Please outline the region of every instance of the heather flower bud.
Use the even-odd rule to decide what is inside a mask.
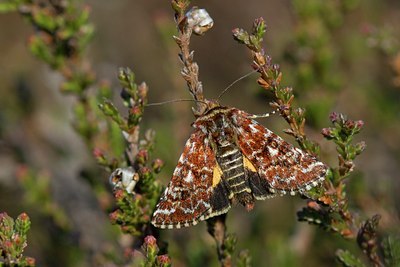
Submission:
[[[347,120],[345,123],[345,127],[350,130],[353,130],[355,126],[355,122],[351,120]]]
[[[157,241],[155,237],[151,235],[149,235],[145,237],[144,242],[146,246],[151,247],[156,246],[156,243]]]
[[[329,139],[334,137],[333,134],[332,129],[330,128],[323,128],[321,132],[321,133],[325,138]]]
[[[142,109],[138,106],[135,106],[131,108],[130,111],[130,115],[137,116],[141,116],[143,112],[142,113]]]
[[[36,263],[34,258],[30,257],[27,257],[25,258],[27,266],[35,266]]]
[[[23,249],[26,245],[26,235],[30,228],[31,223],[27,214],[23,213],[18,216],[16,220],[15,219],[14,230],[13,228],[14,233],[12,237],[13,241],[19,248]]]
[[[92,152],[93,154],[93,155],[99,164],[104,165],[108,164],[107,163],[107,159],[103,151],[102,150],[98,148],[94,148]]]
[[[148,151],[143,149],[141,150],[137,153],[136,160],[137,163],[140,164],[144,165],[148,160],[149,156],[148,155]]]
[[[109,216],[111,223],[115,224],[120,218],[121,216],[121,214],[119,210],[117,210],[109,214]]]
[[[284,93],[292,94],[293,92],[293,88],[291,87],[285,87],[283,90],[286,92]]]
[[[7,213],[3,212],[4,213],[0,213],[0,222],[2,222],[5,218],[6,220],[6,216],[8,216]]]
[[[273,64],[272,66],[272,70],[276,73],[274,74],[279,74],[280,72],[280,68],[279,64]]]
[[[151,170],[147,167],[142,167],[140,170],[140,174],[141,174],[144,180],[148,179],[150,178],[152,174]]]
[[[146,100],[148,91],[148,87],[146,83],[144,82],[140,84],[138,88],[138,94],[140,99],[142,99],[142,101]]]
[[[164,165],[164,162],[160,159],[155,159],[152,163],[152,168],[155,173],[159,173]]]
[[[358,155],[364,151],[366,147],[366,143],[363,141],[360,142],[355,145],[355,151],[357,155]]]
[[[305,109],[301,108],[297,108],[296,110],[295,108],[295,112],[298,117],[299,118],[303,118],[305,113]]]
[[[10,241],[10,240],[6,240],[3,242],[3,246],[7,251],[11,251],[12,250],[14,246],[13,247],[13,242]]]
[[[24,212],[25,213],[21,213],[18,217],[18,219],[20,219],[22,221],[29,221],[29,216]]]
[[[329,117],[329,118],[333,124],[334,123],[337,122],[339,118],[338,114],[336,112],[332,112]]]
[[[120,201],[123,200],[124,196],[125,197],[124,191],[121,189],[119,189],[115,191],[114,194],[114,198],[115,196],[116,201]]]
[[[143,113],[142,109],[138,106],[133,106],[129,111],[129,121],[130,125],[137,125],[139,122],[143,114]]]
[[[255,20],[253,24],[253,34],[255,34],[258,38],[262,38],[262,37],[266,30],[266,25],[264,19],[261,17],[256,19]]]
[[[171,264],[171,260],[168,255],[164,254],[166,255],[161,255],[157,256],[157,261],[160,266],[170,266]]]
[[[361,120],[357,120],[359,121],[355,121],[355,126],[357,129],[361,129],[364,125],[364,122]]]
[[[151,258],[155,259],[156,255],[157,255],[158,251],[157,241],[155,237],[151,235],[149,235],[145,237],[144,240],[143,248],[146,253],[147,258]]]
[[[24,242],[23,241],[23,240],[19,234],[14,234],[13,237],[13,241],[15,245],[19,245]]]

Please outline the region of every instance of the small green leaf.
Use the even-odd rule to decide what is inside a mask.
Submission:
[[[365,267],[365,266],[361,261],[361,260],[356,257],[348,251],[346,250],[338,250],[336,253],[337,258],[342,265],[346,267]]]
[[[83,89],[79,81],[77,80],[67,80],[66,82],[62,83],[61,88],[60,88],[63,93],[69,93],[78,94],[82,92],[83,90]]]
[[[5,213],[0,213],[0,241],[4,241],[11,238],[13,234],[14,225],[14,221],[8,214],[4,212]]]
[[[257,38],[259,41],[260,42],[261,42],[266,31],[266,26],[265,22],[263,18],[259,18],[254,21],[253,29],[253,33]]]
[[[25,236],[29,230],[30,228],[31,222],[27,214],[25,213],[21,213],[15,221],[15,227],[17,232],[21,235]]]
[[[240,43],[247,45],[249,45],[250,41],[249,40],[250,36],[249,35],[246,31],[242,29],[237,28],[232,31],[234,39]]]
[[[55,67],[54,64],[54,58],[52,54],[52,52],[48,46],[40,35],[34,35],[36,36],[32,36],[29,42],[29,47],[31,51],[35,56],[49,64],[53,67]]]
[[[88,24],[90,12],[90,8],[87,6],[83,8],[81,13],[75,18],[73,22],[78,26],[79,29],[82,25]]]
[[[251,257],[248,250],[242,250],[239,254],[237,261],[237,266],[240,267],[250,267],[251,265]]]
[[[237,236],[234,234],[229,233],[226,237],[224,247],[225,245],[225,253],[232,254],[235,250],[237,242]]]
[[[99,107],[103,112],[106,116],[108,116],[114,120],[118,125],[123,126],[127,123],[125,121],[122,117],[119,113],[119,112],[113,104],[112,102],[106,99],[102,104],[99,104]]]
[[[52,32],[53,31],[57,28],[57,22],[53,14],[49,14],[46,10],[47,9],[40,10],[42,9],[35,9],[35,12],[33,12],[32,17],[35,24],[39,27],[48,31]]]
[[[135,76],[133,72],[128,68],[120,68],[119,71],[118,78],[122,86],[129,89],[136,89],[135,78]]]
[[[385,261],[388,266],[392,267],[396,266],[400,266],[400,237],[398,236],[387,236],[382,243],[384,258]]]

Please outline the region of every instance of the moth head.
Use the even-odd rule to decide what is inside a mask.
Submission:
[[[216,100],[211,100],[205,99],[201,101],[201,107],[198,109],[194,109],[193,107],[193,114],[194,114],[196,118],[198,118],[205,115],[206,114],[211,110],[217,107],[220,107],[220,105],[218,101]]]

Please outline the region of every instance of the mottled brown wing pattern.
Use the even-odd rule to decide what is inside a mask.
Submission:
[[[240,110],[232,109],[231,118],[232,122],[237,133],[238,144],[243,154],[256,168],[259,175],[262,179],[266,179],[268,188],[268,194],[264,198],[270,197],[276,194],[284,194],[289,193],[293,195],[298,191],[301,193],[305,191],[309,190],[323,180],[327,171],[327,166],[312,156],[306,153],[283,140],[283,139],[264,127],[254,120],[249,118],[250,115]],[[262,197],[257,198],[262,200]]]
[[[216,164],[215,156],[206,134],[197,129],[190,137],[185,146],[183,152],[173,173],[172,178],[165,191],[162,195],[153,215],[152,224],[161,228],[179,228],[197,224],[198,221],[204,220],[212,216],[212,207],[209,201],[213,191],[212,182],[213,184],[213,170]]]

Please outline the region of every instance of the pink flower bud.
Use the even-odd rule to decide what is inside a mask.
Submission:
[[[98,148],[94,148],[92,154],[93,152],[93,155],[97,158],[103,158],[104,156],[104,154],[102,150]]]
[[[143,178],[144,179],[145,179],[149,178],[151,174],[151,170],[147,167],[142,167],[139,171]]]
[[[119,189],[115,191],[114,194],[115,199],[118,201],[123,199],[125,195],[124,192],[124,190],[120,189]]]
[[[333,136],[332,129],[330,128],[323,128],[321,132],[322,135],[326,138],[332,138]]]
[[[361,129],[364,125],[364,121],[360,120],[356,121],[355,122],[355,127],[359,129]]]
[[[164,162],[160,159],[155,159],[152,163],[152,167],[154,171],[154,172],[159,173],[164,165]]]
[[[150,235],[146,236],[144,239],[144,243],[148,246],[155,246],[157,242],[156,238],[154,236]]]
[[[21,213],[18,217],[21,221],[29,221],[29,216],[24,212],[25,213]]]
[[[162,266],[164,264],[171,264],[171,260],[168,255],[164,254],[165,255],[161,255],[157,256],[157,262]]]
[[[143,149],[141,150],[137,153],[136,160],[139,164],[145,164],[148,160],[149,156],[148,155],[148,151]]]
[[[28,266],[35,266],[36,263],[34,258],[30,257],[26,257],[25,259]]]
[[[337,122],[339,117],[337,113],[336,112],[332,112],[329,117],[329,118],[333,124],[334,123]]]
[[[112,223],[116,223],[120,217],[120,215],[121,215],[119,210],[117,210],[109,214],[109,217]]]

